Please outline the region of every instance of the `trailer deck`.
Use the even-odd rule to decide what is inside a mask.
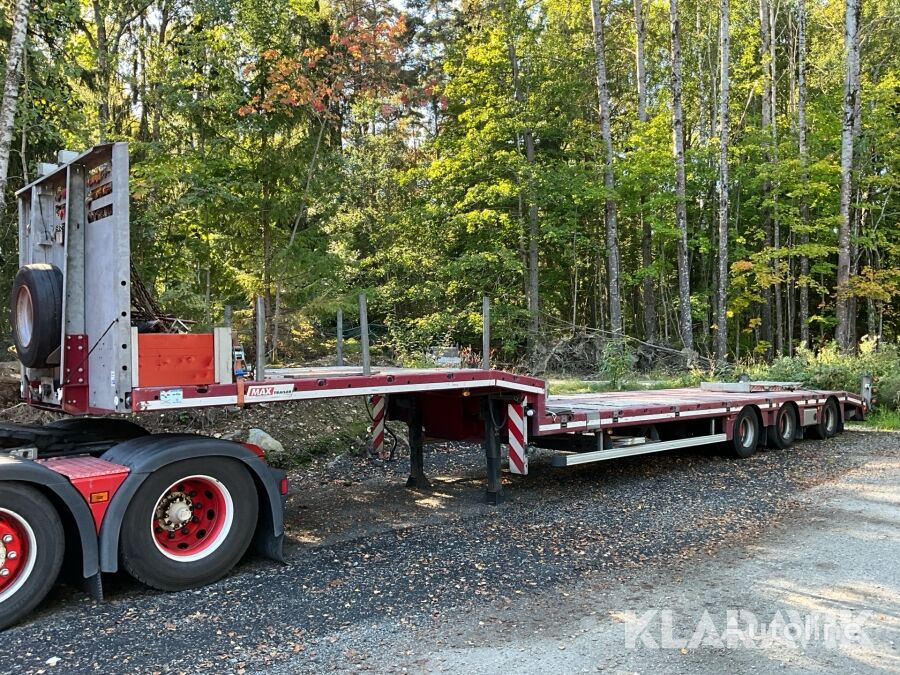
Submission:
[[[557,395],[549,395],[547,383],[540,379],[497,370],[436,368],[432,369],[372,368],[338,367],[280,368],[265,372],[265,380],[196,387],[154,388],[137,387],[131,391],[130,404],[135,413],[223,405],[246,405],[351,396],[371,396],[373,424],[372,447],[375,453],[382,453],[385,421],[394,419],[422,429],[421,435],[411,434],[410,445],[413,458],[409,486],[427,488],[422,450],[425,437],[449,440],[484,440],[489,458],[488,499],[497,503],[500,489],[495,443],[505,444],[509,470],[513,474],[528,475],[529,445],[554,450],[553,465],[560,467],[734,441],[735,421],[744,410],[752,410],[757,429],[739,431],[748,434],[743,452],[748,455],[763,441],[785,447],[801,437],[806,426],[819,435],[829,434],[821,426],[828,407],[836,430],[846,417],[861,417],[866,404],[862,396],[847,393],[805,389],[793,382],[705,383],[695,388]]]
[[[673,389],[582,394],[552,395],[546,398],[545,412],[534,433],[538,435],[557,433],[561,431],[586,431],[631,426],[636,424],[663,423],[668,421],[716,417],[739,410],[745,406],[756,406],[762,411],[776,410],[786,402],[794,402],[801,411],[812,410],[823,404],[829,396],[837,395],[839,401],[862,407],[862,397],[848,393],[803,389],[775,391],[753,391],[742,393],[711,391],[700,388]]]

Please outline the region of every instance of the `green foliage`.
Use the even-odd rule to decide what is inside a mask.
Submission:
[[[900,410],[890,410],[881,408],[877,410],[866,418],[862,425],[869,428],[881,431],[900,431]]]
[[[619,389],[625,377],[634,372],[635,357],[633,353],[624,342],[610,340],[605,343],[602,352],[599,368],[600,375],[608,380],[613,389]]]
[[[776,359],[770,364],[751,367],[748,372],[754,380],[795,381],[816,389],[858,391],[862,374],[870,374],[874,377],[873,396],[876,406],[886,409],[900,409],[900,344],[877,345],[874,340],[862,340],[858,355],[841,354],[833,343],[815,353],[801,349],[796,356]]]
[[[47,0],[32,12],[28,50],[12,145],[9,190],[14,191],[60,148],[83,149],[101,139],[130,141],[132,154],[132,252],[138,270],[168,311],[195,322],[198,330],[220,321],[226,304],[248,318],[255,294],[264,296],[269,316],[268,349],[275,359],[303,359],[327,349],[338,307],[352,320],[359,291],[367,292],[375,344],[411,364],[437,344],[480,345],[480,297],[491,295],[493,346],[500,361],[518,362],[528,347],[530,315],[524,292],[528,277],[529,215],[536,208],[541,331],[561,324],[606,331],[608,292],[604,230],[606,198],[617,199],[625,331],[643,340],[643,283],[653,288],[659,341],[680,350],[668,14],[667,3],[645,3],[649,121],[637,122],[632,3],[603,2],[616,187],[612,194],[604,188],[590,6],[558,1],[443,4],[414,0],[403,4],[305,0],[193,0],[141,3],[113,0],[94,4],[71,0]],[[808,163],[802,164],[798,148],[795,2],[776,5],[776,144],[760,119],[764,74],[759,52],[758,1],[732,2],[731,200],[728,317],[732,356],[767,362],[776,340],[763,328],[767,292],[778,282],[784,294],[789,359],[775,361],[772,372],[845,387],[860,368],[832,357],[839,183],[840,112],[843,81],[842,0],[808,3]],[[861,117],[853,186],[855,264],[850,285],[857,317],[856,332],[894,341],[900,331],[900,128],[897,107],[900,67],[894,6],[886,0],[864,2]],[[687,0],[680,4],[683,55],[691,309],[696,348],[708,352],[714,332],[717,44],[715,3]],[[16,267],[13,199],[0,229],[0,294],[3,298]],[[607,346],[601,376],[622,385],[638,356]],[[819,355],[799,350],[799,288],[809,285],[811,346]],[[864,352],[859,361],[879,368],[881,398],[898,387],[883,362]],[[119,38],[102,53],[96,39],[98,18]],[[780,247],[775,249],[765,214],[779,223]],[[525,134],[534,140],[534,158],[525,153]],[[682,384],[695,384],[702,373],[683,374]],[[110,107],[106,124],[99,119],[103,101]],[[800,257],[809,261],[810,274],[800,274]]]

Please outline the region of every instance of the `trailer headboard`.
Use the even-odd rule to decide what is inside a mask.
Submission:
[[[48,304],[33,292],[26,301],[33,306],[32,330],[60,337],[58,351],[22,368],[24,395],[30,402],[75,413],[127,411],[132,382],[131,279],[129,228],[129,159],[126,142],[98,145],[81,154],[60,153],[60,165],[45,167],[43,176],[17,192],[19,223],[19,267],[34,266],[36,271],[58,268],[62,275],[62,309],[53,322],[60,321],[59,334],[47,328]]]

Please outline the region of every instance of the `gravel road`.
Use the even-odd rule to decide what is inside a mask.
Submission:
[[[831,541],[834,546],[818,551],[825,563],[831,552],[838,568],[819,572],[800,563],[782,570],[785,579],[806,593],[821,592],[821,584],[853,583],[860,556],[871,546],[885,563],[873,568],[866,602],[873,606],[898,621],[896,471],[880,488],[885,510],[864,516],[872,537],[863,548],[844,525],[842,540],[829,527],[827,495],[874,463],[896,463],[900,455],[900,434],[852,430],[831,441],[802,443],[788,451],[764,451],[740,463],[701,449],[559,470],[537,459],[527,479],[504,478],[507,503],[497,508],[482,504],[482,458],[472,446],[437,446],[426,455],[426,467],[435,485],[431,492],[410,492],[401,487],[407,460],[382,464],[348,456],[321,462],[292,476],[293,492],[288,509],[287,565],[249,559],[227,578],[207,588],[175,595],[149,591],[121,576],[108,580],[106,602],[98,603],[61,584],[29,622],[0,634],[0,667],[13,672],[276,672],[493,670],[592,670],[600,665],[625,670],[722,670],[710,651],[680,661],[670,650],[624,651],[620,623],[607,612],[655,609],[686,596],[695,604],[671,603],[683,611],[760,598],[766,571],[794,548]],[[790,667],[804,667],[787,652],[780,661]],[[559,660],[566,653],[582,654],[574,661]],[[887,632],[899,644],[896,622]],[[738,587],[751,595],[728,595]]]

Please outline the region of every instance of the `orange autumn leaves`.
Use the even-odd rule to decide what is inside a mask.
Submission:
[[[262,51],[257,62],[244,68],[244,76],[256,81],[258,92],[238,111],[241,116],[280,112],[292,117],[295,110],[306,107],[322,118],[336,117],[343,105],[364,99],[373,100],[384,99],[379,108],[382,115],[389,116],[399,108],[433,94],[434,82],[422,87],[411,87],[402,82],[402,63],[405,47],[403,38],[407,31],[406,18],[402,15],[374,21],[356,15],[343,22],[338,31],[331,34],[328,45],[308,48],[297,54],[287,54],[273,48]]]

